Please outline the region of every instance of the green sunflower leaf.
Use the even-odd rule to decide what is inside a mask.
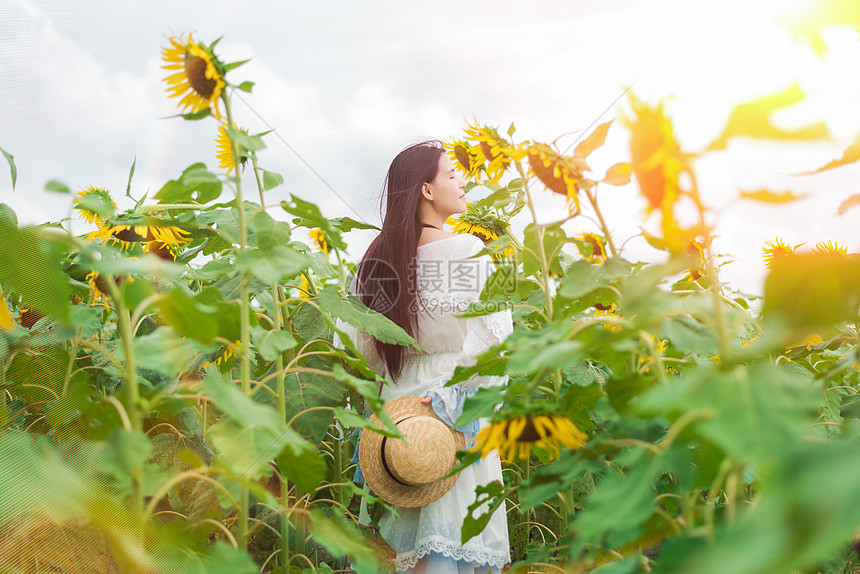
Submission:
[[[211,109],[207,107],[197,112],[193,113],[189,113],[181,114],[181,117],[186,120],[193,121],[200,120],[207,117],[211,115]]]
[[[344,368],[338,363],[334,363],[332,371],[335,381],[343,381],[344,384],[355,391],[363,397],[366,405],[370,406],[379,419],[391,434],[399,438],[403,436],[388,414],[383,408],[384,403],[379,394],[379,390],[373,381],[355,377],[344,370]]]
[[[456,428],[476,420],[482,417],[488,417],[493,414],[497,406],[502,402],[504,393],[504,387],[499,386],[495,387],[479,388],[475,394],[467,397],[463,406],[461,413],[455,421],[453,426]]]
[[[229,72],[229,71],[238,67],[250,61],[251,61],[251,59],[247,59],[245,60],[239,61],[227,64],[224,66],[225,72]],[[249,82],[244,82],[247,83]]]
[[[250,93],[255,83],[250,81],[245,81],[238,85],[237,88],[243,91]]]
[[[668,338],[673,348],[683,352],[691,352],[706,355],[714,355],[720,352],[716,335],[712,329],[687,315],[678,315],[666,319],[661,326],[660,332]]]
[[[304,492],[314,492],[325,477],[327,468],[325,460],[320,453],[309,442],[307,448],[298,451],[291,448],[283,449],[277,459],[278,468],[290,481],[294,483]]]
[[[264,211],[260,211],[250,220],[248,244],[266,250],[289,244],[291,233],[289,224],[285,222],[276,220]]]
[[[267,361],[274,361],[284,351],[295,346],[299,343],[287,331],[281,330],[271,331],[259,326],[257,326],[251,329],[252,340],[263,359]]]
[[[78,201],[74,208],[93,213],[103,219],[107,219],[113,217],[115,213],[114,205],[109,195],[98,192],[89,192],[82,196]],[[66,187],[62,184],[56,181],[52,181],[46,184],[46,191],[51,184],[59,186]],[[50,191],[59,191],[57,188]],[[64,193],[68,193],[67,189]]]
[[[775,366],[762,362],[728,371],[723,371],[715,367],[701,367],[689,378],[678,380],[667,386],[653,386],[642,394],[630,400],[631,412],[639,416],[664,416],[673,421],[692,412],[698,413],[698,419],[693,425],[696,431],[739,460],[752,464],[758,464],[786,451],[788,446],[802,441],[807,429],[816,422],[820,394],[802,369]]]
[[[324,231],[329,246],[344,251],[347,247],[340,236],[342,232],[358,226],[354,225],[343,230],[334,222],[339,221],[345,221],[348,219],[338,220],[329,220],[322,215],[317,205],[303,200],[292,194],[290,201],[281,201],[281,207],[287,212],[298,217],[292,220],[294,224],[301,225],[310,228],[319,228]]]
[[[107,443],[111,448],[113,456],[113,460],[123,471],[128,472],[139,467],[151,457],[153,449],[152,445],[148,438],[143,433],[126,430],[122,428],[117,428],[108,438]]]
[[[365,306],[359,299],[352,295],[348,295],[342,298],[334,286],[329,286],[318,293],[318,298],[323,307],[330,312],[332,316],[340,318],[360,330],[368,333],[383,342],[393,344],[405,345],[418,349],[418,344],[406,331],[383,315]]]
[[[316,373],[289,373],[284,382],[286,395],[290,398],[285,407],[285,415],[288,420],[294,420],[293,426],[299,434],[316,444],[323,439],[331,424],[334,414],[329,410],[307,410],[316,407],[329,407],[333,408],[341,404],[347,393],[346,383],[338,379]],[[309,365],[324,369],[326,365],[314,362]]]
[[[186,548],[166,545],[158,550],[158,570],[164,572],[206,572],[210,574],[256,574],[259,569],[249,554],[220,540],[216,540],[213,544],[201,552],[193,552]]]
[[[372,574],[380,571],[374,554],[369,550],[365,539],[352,523],[346,519],[338,509],[333,509],[333,516],[314,508],[310,513],[310,525],[309,532],[312,538],[322,545],[334,556],[338,558],[344,555],[349,557],[355,570],[359,574]]]
[[[171,328],[161,327],[147,335],[135,337],[133,347],[137,366],[169,376],[175,376],[176,373],[181,372],[188,366],[191,360],[201,350],[201,345],[190,339],[185,339]],[[125,362],[125,351],[123,345],[118,345],[115,351],[117,358]]]
[[[211,398],[216,406],[229,417],[213,426],[209,435],[217,449],[222,453],[221,463],[236,473],[252,480],[272,473],[268,461],[279,456],[286,447],[295,457],[308,450],[315,451],[315,446],[283,422],[281,415],[272,407],[257,402],[245,395],[234,385],[228,383],[217,370],[210,370],[204,379],[204,393]]]
[[[25,302],[44,314],[49,315],[65,323],[69,320],[70,312],[69,297],[71,292],[67,276],[62,270],[63,257],[68,248],[65,243],[47,234],[44,229],[32,226],[16,227],[13,220],[4,216],[0,221],[0,283],[5,291],[12,290],[19,292]]]
[[[177,180],[169,180],[154,196],[160,203],[188,203],[195,202],[203,204],[213,201],[221,195],[223,184],[215,174],[208,171],[204,163],[196,163],[186,168]]]
[[[71,359],[68,352],[61,345],[51,345],[38,354],[20,353],[16,354],[6,369],[5,378],[9,389],[30,403],[37,403],[41,401],[48,401],[57,397],[61,396],[67,372],[70,368],[69,363]]]
[[[284,177],[280,174],[262,169],[263,173],[263,188],[265,192],[279,186],[284,183]]]
[[[183,335],[197,340],[203,343],[210,343],[218,333],[217,307],[201,305],[194,299],[179,289],[173,289],[159,300],[158,306],[163,320]]]
[[[343,217],[341,218],[334,218],[329,220],[330,223],[339,228],[341,232],[346,232],[355,229],[371,229],[379,231],[380,229],[376,226],[365,222],[361,222],[348,217]]]
[[[534,224],[529,224],[524,231],[523,275],[527,277],[533,275],[540,269],[540,261]],[[559,223],[550,227],[544,228],[543,235],[543,247],[547,260],[551,267],[558,267],[558,254],[567,239],[566,234]]]
[[[266,144],[262,140],[261,134],[253,135],[249,135],[232,127],[228,127],[227,130],[228,135],[231,140],[243,148],[249,151],[258,151],[266,148]]]
[[[136,155],[133,160],[133,163],[130,169],[127,185],[126,196],[131,197],[130,193],[132,180],[135,172],[136,162]]]
[[[45,185],[45,191],[66,194],[70,193],[70,189],[66,185],[61,182],[57,180],[49,180]]]
[[[238,254],[235,261],[237,267],[241,270],[250,272],[266,284],[272,284],[286,278],[294,276],[311,265],[312,261],[309,257],[283,245],[277,245],[268,249],[257,248],[247,250]]]
[[[776,260],[765,282],[765,298],[762,314],[769,319],[784,322],[787,326],[810,331],[820,327],[825,327],[857,319],[860,302],[860,262],[837,253],[804,253]]]
[[[385,428],[374,424],[367,418],[361,416],[356,412],[351,410],[347,410],[339,406],[334,409],[335,416],[344,427],[351,428],[357,428],[368,429],[387,437],[395,438],[399,437]]]
[[[477,498],[468,508],[468,512],[463,523],[461,533],[461,544],[464,544],[484,530],[492,516],[505,500],[504,491],[504,486],[498,481],[494,481],[486,485],[478,485],[475,490]],[[486,503],[489,503],[489,509],[478,517],[473,517],[473,512]]]
[[[13,192],[16,186],[17,178],[17,168],[14,162],[14,156],[6,151],[0,146],[0,151],[9,164],[10,168],[12,183]]]
[[[0,228],[7,225],[13,227],[18,227],[18,221],[17,216],[12,208],[5,204],[0,203]]]

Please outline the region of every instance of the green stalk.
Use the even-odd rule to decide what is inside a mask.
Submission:
[[[125,406],[133,432],[142,432],[142,422],[138,408],[139,398],[139,390],[136,371],[136,364],[133,343],[133,335],[129,310],[124,305],[119,288],[116,284],[114,276],[108,276],[105,281],[115,306],[118,319],[118,325],[125,355],[125,375],[128,398]],[[140,465],[130,471],[133,485],[133,511],[138,514],[143,511],[143,479]]]
[[[276,358],[278,407],[283,423],[287,425],[285,378],[283,353]],[[290,559],[290,546],[289,542],[290,528],[288,515],[285,511],[280,519],[281,552],[279,557],[281,566],[287,567]],[[272,284],[273,307],[273,326],[276,331],[282,330],[282,322],[281,293],[277,284]],[[260,197],[261,207],[265,212],[264,191],[256,158],[252,156],[252,165]],[[282,505],[284,509],[288,506],[289,481],[281,471],[280,476],[280,486]]]
[[[339,504],[346,508],[347,505],[344,501],[343,491],[344,487],[340,485],[344,483],[342,456],[342,443],[341,439],[336,437],[333,444],[333,477],[334,483],[339,485],[334,487],[333,499]],[[335,564],[336,568],[340,569],[344,567],[344,561],[342,557],[335,560]]]
[[[544,228],[537,228],[534,232],[537,240],[537,244],[541,266],[541,281],[546,300],[547,316],[548,321],[552,322],[552,300],[549,287],[548,265],[546,259],[543,242]],[[515,161],[516,167],[522,178],[524,183],[524,189],[526,196],[527,204],[532,215],[532,220],[536,226],[538,223],[536,213],[530,191],[528,179],[520,163]]]
[[[531,466],[530,464],[531,456],[528,456],[524,462],[525,464],[521,481],[527,481],[530,477]],[[525,547],[527,547],[530,541],[531,524],[526,524],[525,542],[525,546],[523,548],[523,558],[525,558]],[[531,522],[532,509],[529,509],[524,517],[522,517],[522,513],[520,513],[521,517],[525,519],[526,523]],[[519,489],[518,491],[518,500],[519,498]]]
[[[617,258],[618,254],[613,242],[612,238],[607,225],[597,204],[596,196],[593,195],[590,190],[584,190],[597,216],[603,233],[607,240],[608,245],[613,256]]]
[[[338,249],[335,249],[336,254],[338,261],[338,267],[340,271],[341,279],[341,284],[346,288],[350,287],[346,284],[346,273],[342,259],[341,255]]]
[[[240,337],[240,347],[238,355],[240,362],[241,386],[242,392],[246,395],[251,395],[250,374],[250,334],[249,330],[250,298],[249,287],[250,277],[247,272],[240,272],[241,306]],[[247,227],[242,192],[241,177],[239,171],[241,161],[238,144],[231,139],[231,147],[236,173],[236,202],[239,233],[239,253],[245,252],[247,243]],[[239,492],[239,514],[237,520],[237,533],[236,537],[239,548],[244,551],[248,548],[249,495],[247,487],[240,485]],[[229,99],[225,90],[222,95],[228,126],[234,126]]]
[[[542,227],[535,230],[541,268],[541,281],[546,301],[546,316],[547,322],[552,322],[553,318],[553,307],[552,298],[549,287],[549,270],[543,243],[544,231]],[[521,164],[517,161],[515,165],[524,183],[524,189],[529,209],[532,215],[532,220],[536,226],[538,223],[529,185],[528,178]],[[560,390],[562,382],[560,375],[560,370],[553,373],[555,389]]]

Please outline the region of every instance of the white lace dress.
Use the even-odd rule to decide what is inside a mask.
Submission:
[[[507,384],[507,376],[474,376],[449,388],[443,386],[458,365],[474,365],[476,356],[504,340],[514,330],[510,309],[475,318],[456,318],[451,315],[462,313],[470,303],[477,301],[487,279],[495,268],[489,255],[468,259],[483,249],[483,242],[475,236],[462,234],[418,247],[416,259],[419,290],[427,311],[419,315],[417,342],[422,352],[408,348],[400,378],[395,385],[377,353],[370,336],[339,320],[337,326],[349,334],[372,368],[390,382],[380,391],[386,402],[405,395],[432,396],[434,410],[449,424],[461,413],[464,398],[480,387]],[[469,505],[476,501],[475,486],[502,480],[500,459],[496,450],[463,471],[452,489],[433,503],[417,508],[398,508],[399,518],[386,511],[379,520],[380,534],[396,552],[395,566],[398,572],[410,571],[426,556],[421,565],[441,574],[439,563],[448,561],[454,572],[499,572],[510,560],[510,555],[505,503],[496,510],[483,532],[461,545],[461,528]],[[369,524],[366,503],[362,499],[360,523]],[[475,518],[487,510],[486,503],[475,512]],[[485,418],[480,420],[473,430],[488,424]],[[335,333],[335,346],[344,347]]]

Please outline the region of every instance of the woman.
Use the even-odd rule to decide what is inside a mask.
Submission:
[[[369,246],[350,288],[367,305],[402,327],[415,339],[421,350],[384,343],[338,319],[338,327],[348,333],[373,369],[390,383],[379,391],[386,402],[406,395],[421,396],[447,424],[452,425],[461,412],[464,400],[479,387],[506,384],[507,377],[474,375],[468,380],[449,387],[444,386],[458,365],[474,365],[476,355],[501,342],[513,331],[510,309],[475,318],[454,318],[477,300],[494,265],[489,255],[468,259],[483,249],[482,240],[470,234],[453,235],[441,229],[448,216],[466,211],[464,185],[438,141],[427,141],[406,148],[395,157],[389,169],[384,190],[385,213],[381,233]],[[503,480],[498,452],[494,451],[462,472],[451,490],[436,501],[418,508],[397,507],[398,516],[386,511],[379,520],[380,534],[397,553],[394,563],[398,572],[467,573],[499,573],[510,557],[505,503],[495,512],[483,533],[460,545],[462,524],[469,505],[476,501],[475,486]],[[467,442],[487,420],[482,420],[466,429]],[[360,522],[370,522],[364,499]],[[473,513],[475,518],[488,509],[486,504]],[[338,337],[334,343],[342,348]]]

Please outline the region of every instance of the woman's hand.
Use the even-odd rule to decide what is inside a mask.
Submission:
[[[424,396],[420,401],[420,403],[424,404],[428,404],[432,402],[432,398],[429,396]]]

